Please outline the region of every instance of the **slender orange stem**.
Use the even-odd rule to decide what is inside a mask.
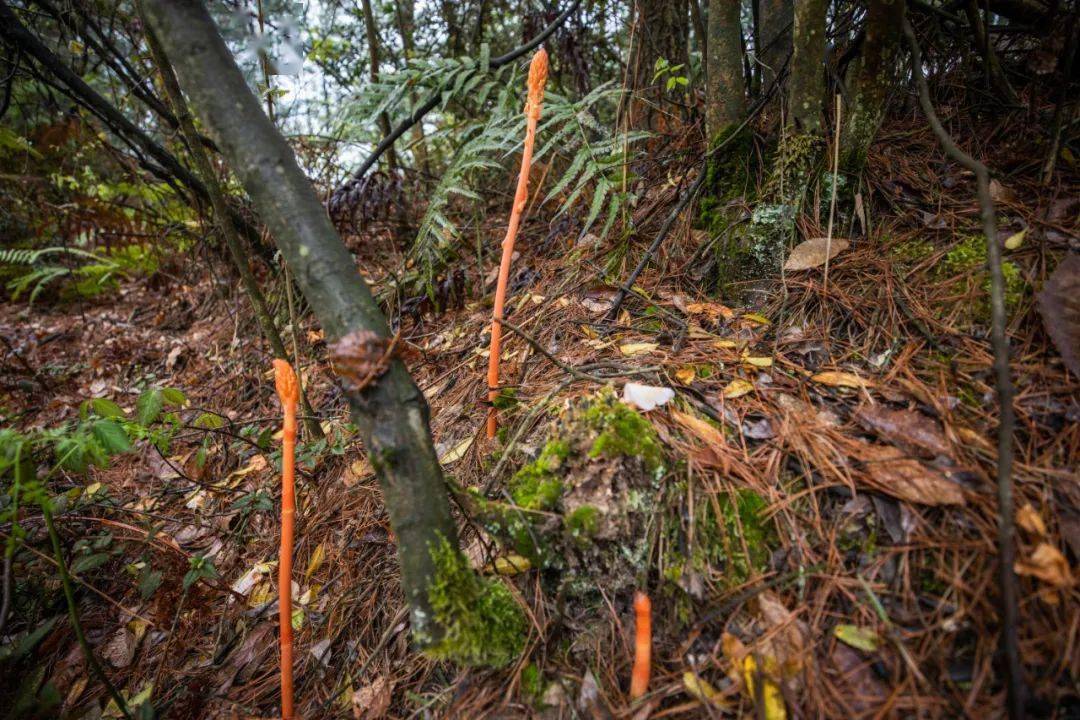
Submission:
[[[273,363],[275,372],[275,385],[284,413],[282,451],[282,502],[281,535],[279,554],[279,632],[282,720],[291,720],[294,716],[292,662],[293,642],[291,620],[291,585],[295,505],[295,452],[297,428],[296,410],[299,398],[299,392],[297,378],[288,362],[282,359],[275,359]]]
[[[540,114],[548,71],[548,54],[542,47],[535,54],[531,62],[528,80],[528,97],[526,107],[527,125],[522,157],[512,211],[503,245],[494,304],[488,371],[489,401],[494,402],[498,395],[499,371],[501,348],[501,324],[495,321],[502,319],[514,246],[523,211],[528,198],[528,183],[535,140],[536,128]],[[488,410],[487,425],[487,438],[494,438],[497,428],[496,410],[493,404]]]
[[[632,699],[637,699],[643,696],[647,691],[650,679],[651,669],[651,600],[645,593],[636,591],[633,604],[635,615],[635,655],[631,678],[630,695]]]

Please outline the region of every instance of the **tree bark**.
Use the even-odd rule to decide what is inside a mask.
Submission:
[[[199,136],[169,60],[155,35],[147,28],[145,35],[168,99],[174,111],[177,124],[189,147],[196,171],[206,185],[218,228],[233,261],[264,336],[270,345],[275,357],[287,360],[289,356],[268,308],[265,299],[251,270],[240,237],[230,217],[226,197],[203,147],[197,140]],[[301,389],[300,397],[305,417],[304,422],[305,428],[311,437],[319,439],[325,436],[305,394]]]
[[[389,328],[368,287],[358,274],[352,256],[342,244],[307,177],[302,172],[290,147],[260,108],[205,8],[198,0],[145,0],[146,13],[194,106],[258,209],[330,341],[366,337],[388,342]],[[347,396],[373,468],[378,476],[398,544],[404,594],[409,605],[414,639],[422,646],[446,657],[444,642],[459,636],[462,629],[453,627],[454,619],[439,614],[433,600],[437,587],[445,591],[448,570],[453,582],[480,582],[467,568],[463,581],[459,565],[447,568],[446,549],[458,559],[457,535],[442,474],[430,436],[427,403],[400,360],[393,359],[385,371],[365,387],[346,386]]]
[[[847,74],[847,120],[842,129],[840,166],[846,173],[857,174],[864,168],[869,149],[884,117],[889,92],[896,78],[897,58],[900,47],[902,26],[906,6],[904,0],[869,0],[865,25],[865,35],[860,52],[853,62]]]
[[[753,0],[756,4],[755,43],[755,55],[760,68],[758,84],[761,88],[768,87],[777,77],[792,47],[793,0]]]
[[[741,2],[737,0],[710,0],[708,14],[706,105],[706,122],[709,144],[713,143],[722,138],[731,127],[742,121],[746,108],[746,103],[742,59],[742,35],[740,19]]]
[[[688,75],[689,14],[686,0],[636,0],[637,29],[629,63],[630,85],[635,95],[630,104],[630,123],[633,127],[661,132],[669,126],[671,117],[681,115],[681,100],[685,95],[685,88],[678,84],[669,91],[664,87],[668,76],[663,76],[654,81],[657,61],[663,57],[672,67],[682,65],[675,75]]]
[[[788,80],[788,124],[797,132],[816,135],[821,133],[822,104],[824,96],[824,75],[826,12],[829,0],[801,0],[795,4],[792,37],[792,56],[791,71]]]

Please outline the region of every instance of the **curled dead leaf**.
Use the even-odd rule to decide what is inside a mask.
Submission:
[[[1059,588],[1072,586],[1074,580],[1068,561],[1058,548],[1048,543],[1040,543],[1027,560],[1017,560],[1014,565],[1016,574],[1035,577],[1049,584]]]
[[[797,245],[792,249],[784,266],[784,271],[798,271],[810,269],[822,266],[849,246],[849,241],[841,238],[824,238],[820,237],[807,240]]]
[[[853,373],[841,371],[826,371],[815,374],[811,377],[811,381],[821,384],[834,387],[843,387],[855,389],[861,389],[873,387],[873,383],[870,379],[865,379]]]
[[[722,392],[723,397],[729,399],[737,398],[752,392],[754,388],[753,384],[746,380],[737,378],[733,380],[725,386]]]

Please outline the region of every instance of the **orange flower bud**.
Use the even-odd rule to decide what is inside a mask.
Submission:
[[[541,48],[534,55],[530,65],[528,80],[528,96],[526,110],[528,115],[535,118],[539,117],[549,68],[548,55],[545,49]]]

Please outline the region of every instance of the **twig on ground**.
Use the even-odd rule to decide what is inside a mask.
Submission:
[[[1024,684],[1018,646],[1017,627],[1019,618],[1017,581],[1013,566],[1016,557],[1012,478],[1014,415],[1013,401],[1014,391],[1009,370],[1009,344],[1006,332],[1005,290],[1000,247],[997,239],[996,216],[989,185],[990,177],[986,166],[960,149],[942,125],[935,112],[923,72],[921,50],[910,21],[904,18],[903,31],[910,47],[912,74],[916,82],[920,105],[934,134],[948,156],[975,174],[991,282],[991,331],[996,389],[1000,415],[997,437],[998,540],[1001,615],[1001,638],[1005,659],[1009,718],[1013,720],[1024,717]]]

